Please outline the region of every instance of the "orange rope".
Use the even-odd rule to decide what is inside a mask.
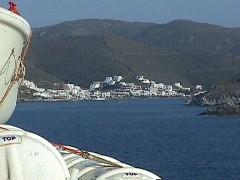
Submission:
[[[0,129],[8,131],[8,129],[0,126]]]
[[[28,39],[27,44],[25,48],[24,53],[22,54],[22,58],[21,58],[23,62],[29,49],[29,47],[32,37],[32,32],[31,32]]]
[[[87,158],[88,152],[81,151],[77,149],[70,148],[60,144],[52,143],[52,145],[64,151],[65,151],[78,155],[82,156],[83,158]]]
[[[113,162],[110,161],[96,156],[88,153],[89,152],[79,150],[77,149],[67,147],[63,145],[59,144],[52,143],[52,145],[64,151],[66,151],[74,154],[79,155],[83,157],[85,159],[93,160],[108,165],[115,167],[121,168],[122,166]]]

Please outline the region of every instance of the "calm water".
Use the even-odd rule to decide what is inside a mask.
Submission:
[[[159,175],[164,179],[190,180],[194,179],[205,180],[219,179],[234,180],[240,179],[240,117],[236,116],[227,116],[223,117],[211,116],[197,116],[205,108],[193,107],[184,107],[182,104],[186,101],[183,99],[138,99],[136,100],[104,101],[98,102],[94,101],[72,102],[57,102],[19,103],[12,118],[8,124],[14,125],[38,134],[53,142],[75,146],[81,149],[95,152],[111,156],[131,165],[149,170]]]

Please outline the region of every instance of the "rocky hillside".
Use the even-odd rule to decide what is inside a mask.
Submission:
[[[167,24],[133,23],[110,20],[97,20],[92,19],[66,22],[53,26],[34,29],[34,36],[30,50],[26,61],[27,71],[27,79],[43,84],[55,81],[60,82],[71,82],[87,88],[92,81],[101,80],[107,76],[112,76],[116,74],[124,76],[126,80],[133,81],[135,76],[141,74],[148,78],[153,80],[170,84],[174,82],[180,82],[184,85],[192,85],[201,84],[206,87],[210,87],[219,82],[231,79],[240,73],[240,60],[239,56],[240,44],[240,29],[236,28],[229,28],[181,20],[171,22]]]
[[[226,28],[219,26],[202,23],[197,23],[192,21],[182,20],[176,20],[166,24],[138,23],[133,23],[121,21],[109,20],[103,20],[92,19],[88,20],[83,20],[63,22],[63,23],[53,26],[35,29],[35,38],[38,39],[55,39],[55,38],[79,35],[88,35],[105,34],[109,34],[117,36],[134,41],[150,45],[151,46],[164,48],[171,49],[196,49],[209,52],[228,52],[240,45],[240,28]]]
[[[200,113],[203,115],[231,115],[236,114],[240,115],[240,84],[231,82],[223,85],[220,85],[211,89],[210,91],[203,93],[198,94],[188,101],[186,105],[208,106],[209,108],[206,112]]]

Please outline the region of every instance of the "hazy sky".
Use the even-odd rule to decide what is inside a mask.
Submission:
[[[173,20],[182,19],[192,20],[198,22],[202,22],[219,25],[227,27],[240,27],[240,0],[47,0],[15,0],[21,13],[29,22],[32,27],[41,27],[56,24],[65,21],[72,20],[96,18],[99,19],[114,19],[132,22],[151,22],[160,24],[167,23]],[[8,7],[8,1],[1,1],[0,4],[4,7]]]

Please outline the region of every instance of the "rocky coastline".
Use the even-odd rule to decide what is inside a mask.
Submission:
[[[200,113],[200,115],[240,115],[240,86],[238,85],[230,85],[226,86],[218,86],[214,88],[207,92],[204,92],[196,94],[193,98],[188,101],[185,105],[192,106],[192,105],[209,107],[208,108],[208,110],[204,112]]]

